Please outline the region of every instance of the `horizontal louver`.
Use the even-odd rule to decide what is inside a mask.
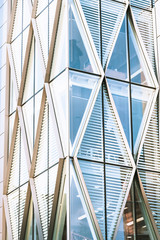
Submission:
[[[35,170],[35,176],[47,169],[48,165],[48,133],[48,111],[49,111],[47,102],[46,100],[44,108],[43,117],[41,125],[41,130],[40,134],[38,150],[37,154]]]
[[[8,187],[8,193],[12,191],[18,187],[19,187],[19,164],[20,148],[20,126],[18,122],[18,124],[16,134],[14,146],[14,149],[13,153],[12,160],[10,173]]]
[[[102,0],[101,2],[101,6],[102,30],[102,49],[103,67],[105,66],[108,60],[109,55],[112,49],[114,41],[119,29],[125,9],[126,5],[122,3],[116,1],[108,0]]]
[[[53,203],[54,193],[55,186],[57,173],[58,165],[56,165],[49,170],[45,172],[38,176],[34,179],[38,204],[42,226],[43,233],[44,239],[47,239],[48,233],[48,228],[50,221],[51,212]],[[49,173],[49,177],[48,175]]]
[[[11,222],[11,226],[13,239],[17,240],[19,236],[19,231],[18,227],[19,223],[19,190],[17,190],[8,195],[8,199],[9,213]]]
[[[130,159],[123,140],[121,132],[119,128],[117,120],[116,120],[114,112],[111,105],[105,85],[104,86],[104,123],[105,143],[105,158],[106,162],[115,164],[119,164],[127,166],[133,166],[131,165],[131,161]]]
[[[139,159],[138,168],[145,169],[153,170],[158,171],[156,170],[160,171],[160,152],[159,137],[159,133],[158,112],[157,105],[156,103],[151,117],[147,132],[142,149],[141,154]]]
[[[49,106],[47,102],[47,100],[44,107],[44,109],[42,123],[41,127],[41,131],[39,140],[39,144],[36,162],[35,172],[35,176],[39,174],[48,168],[52,166],[59,161],[59,157],[56,140],[56,136],[54,130],[52,119],[49,110]]]
[[[150,206],[151,211],[158,229],[160,233],[160,173],[151,172],[147,171],[143,171],[139,170],[139,172],[144,189],[146,195]]]
[[[131,170],[126,168],[115,166],[106,165],[106,191],[107,211],[107,234],[108,238],[106,239],[113,239],[113,235],[117,224],[120,212],[128,186],[130,180],[131,174]]]
[[[88,1],[84,0],[80,0],[81,5],[86,19],[87,23],[93,39],[95,46],[97,50],[97,52],[100,58],[100,13],[99,6],[100,4],[98,0],[92,0]]]
[[[104,222],[105,216],[104,196],[104,168],[103,164],[97,163],[93,163],[85,161],[79,161],[80,166],[82,171],[85,182],[89,193],[94,210],[100,227],[102,234],[105,240],[105,220]]]
[[[154,69],[155,68],[155,64],[154,47],[154,42],[153,25],[153,21],[152,12],[150,11],[145,11],[141,9],[133,7],[132,6],[132,10],[136,21],[144,44],[146,49],[151,63]],[[144,0],[143,2],[145,2]]]
[[[90,118],[84,136],[79,150],[78,155],[80,158],[88,159],[92,160],[103,161],[103,150],[102,152],[103,147],[103,143],[102,124],[102,102],[101,89],[96,100],[96,101]]]
[[[25,204],[26,200],[27,188],[28,184],[26,184],[24,185],[18,189],[14,191],[8,195],[8,199],[9,213],[11,222],[11,226],[13,239],[17,240],[18,239],[20,238],[21,229],[24,213]]]
[[[132,6],[138,7],[141,8],[150,10],[152,7],[152,0],[131,0],[130,2]]]

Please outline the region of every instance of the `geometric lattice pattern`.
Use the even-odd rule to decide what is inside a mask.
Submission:
[[[153,234],[152,238],[160,238],[159,187],[159,145],[158,86],[154,71],[155,67],[152,18],[151,13],[152,8],[151,1],[135,1],[115,0],[89,1],[80,0],[28,1],[14,0],[12,6],[12,11],[7,43],[7,49],[10,71],[10,80],[9,141],[8,166],[4,190],[7,200],[5,211],[8,239],[34,239],[34,235],[41,239],[115,239],[118,232],[123,240],[127,235],[126,228],[134,224],[141,227],[140,233],[144,236],[143,227],[139,222],[147,223]],[[134,208],[132,212],[135,218],[130,222],[125,212],[131,198],[140,205],[137,220]],[[123,116],[126,105],[119,104],[122,98],[129,101],[128,120],[128,135]],[[129,90],[127,94],[119,95],[119,103],[114,95],[121,90],[116,83],[126,84]],[[136,194],[133,190],[135,183],[140,187]],[[119,48],[126,39],[125,48]],[[140,98],[147,93],[147,98]],[[148,19],[143,26],[144,19]],[[125,222],[127,226],[122,229]],[[123,111],[119,111],[118,105]]]

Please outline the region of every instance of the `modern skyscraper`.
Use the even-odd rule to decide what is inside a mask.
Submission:
[[[159,107],[160,7],[160,1],[147,0],[27,0],[2,0],[0,8],[0,148],[0,239],[16,239],[34,240],[38,239],[69,240],[114,239],[119,240],[134,239],[139,240],[160,239],[160,152]]]

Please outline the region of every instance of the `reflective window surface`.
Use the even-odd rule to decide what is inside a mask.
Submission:
[[[127,45],[126,40],[127,36],[126,21],[126,17],[125,17],[119,33],[118,38],[115,45],[111,58],[109,64],[107,68],[106,75],[109,77],[116,78],[128,81],[127,66]]]
[[[147,115],[153,99],[153,94],[155,90],[155,86],[151,77],[149,73],[147,64],[142,53],[139,43],[135,36],[134,30],[128,12],[124,18],[116,43],[112,55],[106,71],[107,81],[109,85],[114,101],[127,139],[132,152],[134,156],[136,156],[141,138],[144,127],[147,120]]]
[[[91,93],[99,79],[98,77],[93,76],[86,74],[79,73],[71,71],[70,70],[69,78],[69,82],[70,90],[69,88],[70,102],[70,136],[71,144],[73,144],[83,117],[84,114],[91,95]]]

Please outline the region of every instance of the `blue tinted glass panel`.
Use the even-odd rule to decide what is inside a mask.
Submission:
[[[122,25],[113,51],[108,67],[107,66],[106,76],[119,79],[126,80],[128,81],[127,72],[127,42],[126,25],[126,16],[125,18]]]

